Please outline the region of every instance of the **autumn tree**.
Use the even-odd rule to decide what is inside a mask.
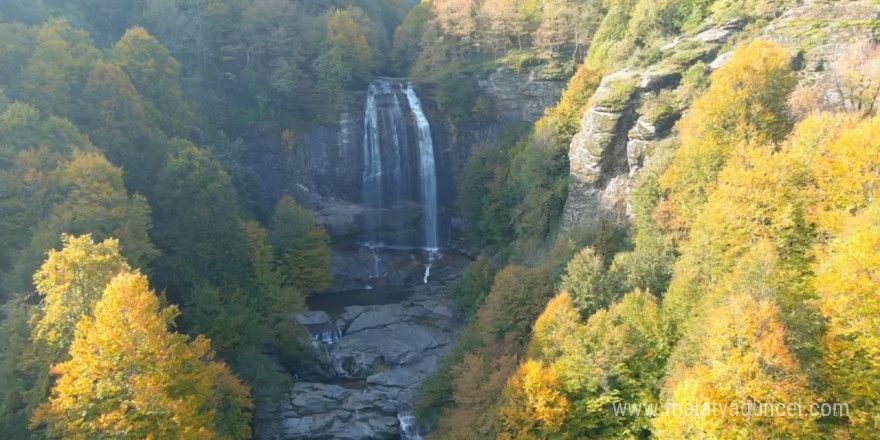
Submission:
[[[688,417],[662,411],[654,421],[654,432],[658,439],[717,438],[785,438],[790,437],[805,438],[816,434],[816,426],[812,417],[762,417],[758,420],[746,416],[748,410],[753,418],[760,406],[745,410],[742,405],[787,402],[814,402],[815,397],[799,364],[785,342],[785,328],[779,323],[779,310],[771,300],[757,299],[748,294],[733,294],[709,314],[707,319],[699,325],[699,353],[692,365],[673,365],[667,377],[664,394],[665,403],[684,405],[695,402],[716,402],[729,408],[733,404],[738,405],[738,412],[725,417],[699,412]]]
[[[249,422],[252,405],[248,390],[223,363],[214,360],[209,341],[201,336],[192,340],[172,330],[172,323],[178,313],[174,306],[161,308],[157,296],[149,290],[146,277],[136,273],[122,273],[112,280],[95,306],[94,317],[87,317],[77,324],[76,335],[70,350],[70,360],[54,366],[52,371],[57,377],[51,397],[33,416],[33,425],[47,424],[50,436],[68,439],[84,439],[107,435],[122,438],[193,439],[244,439],[250,436]],[[236,421],[231,424],[219,424],[230,416]]]
[[[569,402],[560,387],[558,377],[553,365],[543,365],[539,361],[529,360],[522,364],[510,378],[503,394],[502,403],[498,418],[499,439],[541,439],[559,431],[569,411]]]
[[[445,411],[438,423],[438,431],[443,439],[471,439],[494,438],[495,429],[494,424],[498,402],[509,377],[517,368],[516,357],[508,354],[491,353],[491,349],[489,354],[467,354],[461,362],[453,366],[451,370],[454,406]]]
[[[786,97],[793,90],[795,83],[787,51],[775,43],[758,40],[736,50],[732,59],[712,74],[711,86],[693,105],[677,125],[682,140],[672,163],[660,180],[662,187],[670,193],[664,207],[669,211],[668,227],[686,229],[704,204],[715,180],[731,154],[749,145],[758,145],[781,140],[791,128],[786,115]]]
[[[823,252],[817,268],[816,282],[822,314],[828,321],[827,332],[824,339],[825,355],[825,373],[829,387],[826,393],[829,402],[847,402],[850,411],[847,425],[841,429],[853,438],[869,438],[875,435],[878,421],[878,396],[880,386],[880,347],[876,342],[880,336],[880,305],[878,299],[880,256],[877,250],[880,245],[880,206],[875,200],[867,208],[848,220],[839,235]]]
[[[534,45],[552,57],[559,55],[563,48],[570,48],[572,61],[576,62],[582,56],[586,46],[598,28],[603,14],[603,5],[601,1],[593,0],[582,2],[573,2],[569,0],[543,0],[541,10],[540,23],[534,34]]]
[[[312,213],[301,207],[291,196],[284,196],[278,202],[272,219],[269,239],[276,251],[276,258],[285,278],[284,284],[305,293],[311,293],[329,288],[332,282],[329,242],[329,237],[323,227],[316,223]]]
[[[34,275],[36,297],[41,299],[38,306],[33,306],[34,298],[30,295],[15,296],[4,308],[6,316],[0,325],[4,331],[0,341],[3,348],[0,358],[1,392],[0,416],[9,438],[26,438],[26,421],[35,408],[45,400],[49,391],[49,369],[51,365],[68,359],[68,348],[73,340],[75,324],[84,316],[91,316],[94,306],[108,281],[118,273],[130,267],[120,254],[118,240],[109,238],[96,244],[90,235],[75,237],[66,235],[61,238],[64,246],[61,250],[50,250],[48,258]]]
[[[89,233],[78,237],[62,235],[62,250],[49,250],[47,260],[34,275],[34,282],[37,293],[43,297],[39,313],[34,321],[33,338],[55,348],[58,353],[65,352],[73,340],[75,324],[84,316],[91,316],[94,305],[98,300],[108,282],[119,273],[131,268],[120,254],[119,240],[109,238],[97,244]]]

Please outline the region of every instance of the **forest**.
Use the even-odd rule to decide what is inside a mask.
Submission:
[[[475,77],[505,66],[522,75],[566,83],[560,99],[535,122],[504,127],[496,142],[473,145],[456,177],[455,212],[475,258],[450,290],[464,326],[433,374],[416,388],[416,408],[426,439],[759,439],[790,438],[873,439],[880,435],[880,117],[876,115],[880,81],[880,8],[870,0],[833,1],[763,0],[5,0],[0,3],[0,394],[0,439],[251,439],[257,394],[289,388],[293,373],[315,362],[307,333],[282,316],[305,310],[308,296],[331,288],[331,238],[312,213],[291,195],[265,207],[256,177],[244,167],[244,134],[259,130],[276,134],[292,154],[309,130],[334,122],[376,76],[407,77],[432,95],[455,140],[458,126],[495,123],[495,104],[480,91]],[[652,146],[627,193],[627,219],[563,228],[572,170],[570,150],[590,109],[630,109],[671,122],[671,135]],[[749,418],[616,412],[624,403],[666,406],[693,402],[846,404],[847,413]],[[816,33],[841,3],[870,13],[856,20],[834,22],[833,33],[849,36],[810,72],[805,66],[824,36],[762,37],[796,7],[825,8],[805,26]],[[610,73],[659,67],[680,69],[677,84],[636,103],[636,82],[603,82]],[[716,48],[729,56],[716,66],[704,46],[672,43],[716,25],[736,22],[743,30]]]

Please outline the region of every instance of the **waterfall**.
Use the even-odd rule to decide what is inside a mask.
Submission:
[[[428,251],[428,259],[433,261],[439,248],[437,176],[431,128],[418,97],[410,83],[394,79],[376,79],[367,88],[364,118],[362,187],[365,210],[365,243],[371,249],[403,246]]]
[[[378,229],[382,224],[382,155],[380,149],[379,136],[378,111],[376,105],[376,95],[379,89],[372,83],[368,88],[364,122],[363,163],[362,183],[363,187],[363,197],[365,205],[372,208],[366,215],[366,226],[369,234],[368,242],[372,244],[376,243]]]
[[[423,112],[420,101],[411,84],[408,84],[405,91],[410,108],[414,116],[417,126],[419,158],[420,183],[425,240],[424,245],[427,250],[432,251],[438,249],[437,213],[438,209],[437,200],[436,170],[432,137],[429,123]]]
[[[314,340],[329,344],[333,344],[339,341],[343,337],[342,331],[333,323],[328,323],[324,324],[308,325],[306,327]]]
[[[416,417],[407,412],[405,413],[399,413],[398,417],[401,434],[400,436],[401,440],[422,440],[418,430]]]

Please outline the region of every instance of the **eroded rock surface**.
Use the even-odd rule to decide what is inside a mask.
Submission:
[[[311,326],[333,324],[341,331],[341,338],[331,344],[319,343],[327,350],[336,378],[329,383],[296,381],[283,401],[272,403],[262,402],[256,421],[255,438],[263,440],[314,439],[365,439],[398,438],[400,426],[398,415],[407,411],[411,407],[413,388],[436,370],[438,361],[444,350],[454,339],[461,322],[446,297],[447,282],[455,277],[449,274],[428,285],[414,287],[416,293],[399,303],[365,306],[348,306],[334,318],[324,312],[307,312],[290,317],[295,321]]]

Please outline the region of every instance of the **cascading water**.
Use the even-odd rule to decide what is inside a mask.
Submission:
[[[369,235],[368,244],[376,244],[376,235],[382,224],[382,208],[383,204],[382,195],[382,155],[380,150],[379,135],[378,112],[376,106],[376,95],[378,90],[375,84],[371,84],[368,89],[364,121],[363,162],[363,175],[362,179],[363,189],[363,197],[365,205],[371,208],[366,215],[366,227]]]
[[[436,170],[430,125],[422,110],[421,103],[410,83],[408,84],[405,91],[410,108],[413,113],[417,127],[419,158],[420,184],[423,212],[424,234],[425,239],[424,246],[429,251],[436,251],[438,247],[437,214],[437,193]]]
[[[423,281],[427,283],[433,263],[441,256],[439,249],[437,176],[431,128],[418,96],[410,83],[391,79],[377,79],[368,87],[364,120],[363,157],[363,197],[365,208],[366,247],[370,249],[372,257],[370,276],[374,278],[380,275],[378,269],[381,263],[375,249],[399,246],[423,249],[427,254]],[[420,217],[420,225],[413,224],[413,220]],[[412,183],[418,180],[418,190]],[[412,146],[409,139],[416,139]]]

